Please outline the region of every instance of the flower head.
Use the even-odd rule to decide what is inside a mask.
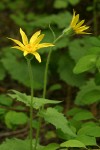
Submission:
[[[20,33],[22,38],[22,42],[19,41],[15,39],[9,38],[11,40],[17,44],[18,46],[11,47],[14,48],[18,49],[22,51],[24,56],[28,55],[29,54],[33,54],[38,61],[41,62],[41,58],[38,52],[37,51],[38,49],[46,47],[55,46],[51,43],[40,43],[44,37],[44,34],[41,34],[41,31],[37,31],[37,32],[33,34],[29,41],[28,40],[27,36],[26,35],[22,29],[20,27]]]
[[[76,34],[91,34],[83,31],[86,30],[90,27],[89,26],[83,25],[85,21],[86,20],[83,20],[79,22],[79,14],[75,15],[75,11],[73,11],[73,16],[70,26],[70,28],[72,28]]]

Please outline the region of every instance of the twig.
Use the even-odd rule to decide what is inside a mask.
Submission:
[[[19,134],[23,133],[29,130],[29,127],[27,125],[26,128],[14,131],[10,132],[0,133],[0,138],[6,137]]]

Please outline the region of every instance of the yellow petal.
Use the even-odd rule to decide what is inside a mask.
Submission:
[[[73,15],[72,20],[70,26],[72,26],[75,16],[75,11],[73,9]]]
[[[27,45],[28,43],[28,39],[24,31],[20,28],[20,32],[22,39],[24,45]]]
[[[26,56],[29,52],[26,51],[25,50],[23,55]]]
[[[21,42],[15,39],[9,38],[7,38],[13,41],[18,45],[23,48],[24,46]]]
[[[38,45],[38,49],[46,47],[56,46],[51,43],[43,43]]]
[[[41,34],[36,40],[33,44],[38,45],[44,37],[44,34]]]
[[[74,22],[73,20],[73,25],[71,26],[76,26],[77,23],[79,19],[79,15],[78,13],[75,17]]]
[[[89,26],[84,25],[78,28],[79,29],[87,28],[88,27],[89,29]]]
[[[30,43],[33,44],[36,40],[39,35],[40,35],[41,31],[38,31],[34,34],[33,35],[30,39]]]
[[[86,26],[88,27],[84,26],[79,28],[78,27],[77,31],[83,31],[88,29],[90,27]]]
[[[78,28],[86,21],[84,20],[80,21],[75,27],[76,28]]]
[[[70,26],[73,27],[76,25],[79,19],[79,15],[78,13],[75,17],[75,11],[73,17],[73,18]]]
[[[36,52],[33,53],[33,54],[38,61],[41,62],[41,58],[39,54]]]
[[[91,34],[91,33],[80,31],[75,32],[78,34]]]
[[[13,46],[12,48],[18,49],[22,51],[23,51],[25,50],[21,47],[17,46]]]

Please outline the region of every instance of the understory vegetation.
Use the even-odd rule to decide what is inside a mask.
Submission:
[[[0,3],[0,42],[1,46],[0,55],[0,150],[79,150],[77,149],[84,150],[86,149],[91,150],[100,150],[100,28],[100,0],[29,0],[31,1],[23,0],[2,0]]]

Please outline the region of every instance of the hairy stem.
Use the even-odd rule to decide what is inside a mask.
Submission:
[[[39,124],[37,129],[36,138],[34,150],[36,150],[38,142],[40,130],[41,125],[42,121],[42,119],[43,118],[39,117]]]
[[[44,84],[43,93],[43,97],[44,99],[46,95],[46,91],[47,81],[47,77],[49,65],[52,52],[53,48],[51,47],[48,55],[45,69],[44,80]],[[54,40],[53,44],[54,44],[60,39],[64,36],[63,35],[62,33],[59,37]]]
[[[32,131],[32,127],[33,113],[33,75],[32,71],[31,60],[29,59],[27,59],[28,70],[29,74],[30,81],[31,91],[31,95],[30,108],[30,130],[29,134],[30,138],[30,150],[33,150],[32,145],[32,136],[33,138],[32,134],[33,130]]]

